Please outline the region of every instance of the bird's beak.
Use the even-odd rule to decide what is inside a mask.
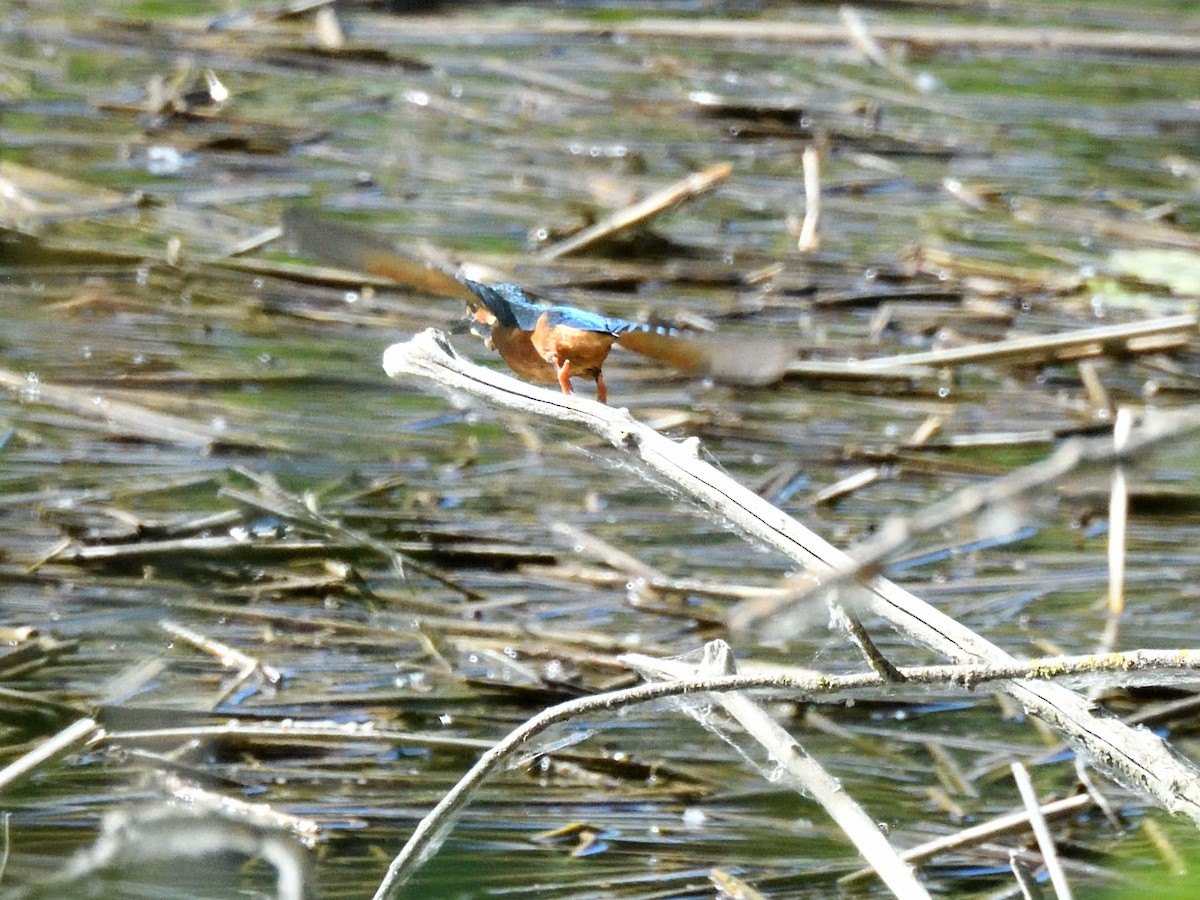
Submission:
[[[481,340],[488,349],[495,349],[492,341],[491,328],[489,323],[482,321],[478,315],[470,315],[451,327],[451,334],[459,334],[470,333]]]

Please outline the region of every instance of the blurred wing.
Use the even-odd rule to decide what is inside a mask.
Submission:
[[[285,210],[283,217],[284,232],[306,253],[327,264],[388,278],[400,284],[429,294],[472,301],[472,295],[445,266],[413,254],[407,254],[368,231],[321,217],[305,207],[292,207]]]
[[[762,385],[774,383],[782,379],[796,355],[794,346],[774,338],[758,339],[703,336],[693,338],[656,331],[639,329],[623,332],[617,337],[620,345],[651,358],[662,361],[687,374],[708,375],[721,382],[742,385]]]

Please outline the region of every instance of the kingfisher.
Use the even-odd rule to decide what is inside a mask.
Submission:
[[[590,378],[595,382],[598,402],[607,403],[607,388],[602,375],[602,367],[613,345],[617,344],[668,364],[683,372],[693,374],[703,371],[711,364],[711,352],[702,341],[686,338],[669,328],[631,322],[564,305],[547,306],[533,302],[517,284],[501,283],[489,286],[461,277],[461,282],[484,304],[474,315],[490,329],[490,342],[514,372],[529,380],[542,383],[558,383],[564,394],[572,393],[569,381],[572,377]]]
[[[284,211],[285,231],[308,253],[331,264],[383,276],[431,294],[467,301],[471,321],[516,374],[536,383],[557,383],[564,394],[572,394],[570,378],[589,378],[595,383],[598,402],[607,403],[608,391],[601,370],[614,344],[667,364],[687,375],[710,375],[719,380],[746,385],[762,385],[781,379],[794,355],[793,347],[776,340],[736,340],[686,336],[675,329],[612,318],[568,305],[546,305],[533,301],[520,286],[508,282],[486,285],[451,272],[449,267],[402,251],[369,232],[319,217],[301,206]]]

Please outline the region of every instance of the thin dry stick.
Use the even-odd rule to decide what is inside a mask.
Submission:
[[[102,544],[75,546],[69,542],[52,556],[55,561],[88,562],[148,558],[165,555],[186,555],[196,560],[208,554],[220,555],[234,548],[247,546],[246,540],[230,535],[213,535],[156,540],[150,540],[120,544]],[[317,552],[330,549],[330,541],[313,539],[292,541],[285,546],[279,543],[260,542],[262,549],[274,548],[284,553]]]
[[[612,214],[600,222],[542,250],[534,257],[536,262],[549,262],[578,251],[592,244],[649,219],[683,202],[713,189],[732,172],[732,164],[723,162],[708,167],[647,196],[643,199]]]
[[[872,466],[858,471],[819,491],[811,500],[812,506],[820,506],[834,503],[855,492],[871,485],[880,480],[884,474],[881,468]]]
[[[391,377],[405,374],[431,379],[445,389],[471,394],[492,404],[588,428],[621,449],[636,454],[654,476],[644,475],[657,486],[664,477],[676,490],[709,509],[742,532],[773,546],[820,577],[857,569],[857,562],[786,514],[698,457],[698,441],[674,442],[637,422],[626,410],[612,409],[580,396],[555,394],[471,363],[458,356],[442,333],[430,329],[405,343],[391,346],[384,354],[384,369]],[[1200,822],[1200,769],[1172,753],[1160,738],[1147,731],[1137,731],[1109,717],[1095,714],[1086,698],[1056,685],[1014,680],[996,686],[1076,743],[1101,767],[1126,784],[1135,785],[1168,810]],[[912,639],[956,661],[1010,664],[1014,659],[992,643],[888,580],[877,576],[865,584],[863,607]]]
[[[418,29],[443,35],[459,30],[476,38],[481,34],[537,33],[552,36],[589,35],[611,38],[677,38],[685,40],[760,41],[787,44],[845,44],[846,32],[841,24],[816,22],[790,22],[777,19],[663,18],[641,18],[619,23],[545,17],[534,23],[522,18],[514,19],[495,17],[491,19],[433,17],[405,22],[406,33]],[[963,47],[1054,52],[1078,50],[1113,53],[1126,57],[1136,54],[1166,55],[1190,58],[1200,55],[1200,44],[1190,32],[1156,33],[1113,30],[1004,26],[994,26],[876,22],[871,30],[876,40],[891,42],[912,42],[928,48]]]
[[[1085,394],[1095,410],[1097,414],[1107,414],[1113,409],[1111,400],[1097,369],[1096,363],[1091,360],[1082,360],[1077,365],[1077,369]]]
[[[158,625],[173,637],[191,644],[201,650],[215,656],[224,667],[238,670],[237,685],[255,672],[259,672],[268,683],[277,684],[282,681],[283,676],[281,671],[239,650],[177,623],[162,619]]]
[[[342,49],[346,44],[346,38],[336,13],[332,6],[322,6],[317,12],[313,23],[315,36],[322,47],[333,49]]]
[[[1076,754],[1074,761],[1074,767],[1077,779],[1085,792],[1113,827],[1118,828],[1123,827],[1119,817],[1108,799],[1100,790],[1087,767],[1086,761]]]
[[[643,581],[646,585],[669,581],[669,577],[664,573],[646,564],[637,558],[615,546],[568,523],[555,521],[551,529],[554,534],[564,539],[575,547],[576,552],[585,554],[599,560],[612,569],[624,574]]]
[[[895,665],[883,654],[853,610],[838,602],[834,592],[830,601],[831,617],[855,647],[860,651],[871,670],[890,682],[903,682],[905,678]]]
[[[123,194],[36,168],[9,161],[0,162],[0,193],[5,201],[0,206],[0,223],[20,231],[35,232],[48,224],[100,216],[140,206],[145,196],[140,192]]]
[[[905,443],[905,447],[916,448],[923,446],[941,430],[945,423],[945,416],[933,414],[928,416],[915,430]]]
[[[1142,31],[1105,31],[1085,29],[1022,28],[1018,26],[932,25],[879,22],[871,30],[877,41],[916,43],[924,47],[975,47],[987,49],[1034,49],[1044,52],[1071,50],[1091,50],[1098,53],[1137,53],[1194,56],[1200,54],[1194,35],[1172,34],[1152,34]],[[842,43],[847,34],[840,25],[772,20],[726,19],[666,19],[639,19],[617,26],[619,34],[642,37],[682,37],[695,40],[774,41],[791,43]]]
[[[1014,761],[1011,766],[1014,778],[1028,814],[1031,825],[1057,897],[1061,900],[1072,900],[1072,893],[1061,865],[1053,839],[1046,821],[1042,815],[1036,792],[1026,768],[1018,761]]]
[[[995,681],[1011,679],[1051,680],[1073,686],[1130,687],[1162,685],[1165,680],[1193,682],[1192,670],[1200,665],[1200,650],[1164,650],[1140,649],[1121,652],[1073,655],[1017,660],[1003,664],[954,664],[898,667],[899,680],[875,671],[836,676],[809,669],[772,666],[755,669],[753,676],[764,680],[759,686],[774,686],[801,693],[805,699],[816,700],[828,694],[857,693],[861,690],[889,687],[889,696],[916,696],[949,686],[973,691]],[[812,682],[829,684],[816,694],[808,694]]]
[[[928,898],[929,894],[916,878],[913,871],[889,843],[876,822],[845,792],[841,785],[753,700],[740,691],[711,695],[713,700],[741,725],[750,736],[766,749],[773,762],[793,778],[800,789],[812,797],[844,832],[890,890],[899,898]],[[736,668],[730,647],[723,641],[713,641],[706,645],[702,662],[696,666],[674,660],[662,660],[638,654],[627,654],[621,660],[648,679],[669,680],[708,675],[735,674]]]
[[[895,365],[889,368],[871,366],[868,370],[862,367],[862,361],[826,360],[796,360],[789,364],[786,371],[787,375],[797,378],[823,379],[827,378],[876,382],[884,380],[901,381],[918,380],[938,375],[938,370],[927,366],[915,366]],[[901,356],[888,357],[894,361],[904,358]]]
[[[1107,344],[1123,345],[1140,338],[1178,333],[1191,334],[1197,329],[1197,317],[1191,314],[1182,314],[1139,322],[1089,328],[1049,335],[1024,336],[988,343],[861,360],[852,363],[861,373],[869,373],[877,368],[887,370],[932,368],[1002,361],[1042,361],[1054,359],[1067,354],[1080,355],[1099,355]]]
[[[10,825],[11,813],[6,811],[0,814],[0,882],[2,882],[10,854],[10,848],[11,844],[10,835]]]
[[[1192,34],[1181,34],[1058,28],[1032,28],[1016,26],[936,25],[878,22],[871,27],[875,40],[894,42],[914,42],[926,47],[962,46],[987,48],[1034,49],[1041,51],[1087,50],[1125,55],[1140,53],[1193,56],[1200,54],[1200,49]],[[765,20],[689,20],[664,18],[634,20],[615,27],[615,32],[645,37],[675,36],[691,40],[710,39],[758,40],[789,43],[806,42],[841,43],[845,40],[845,29],[835,24]]]
[[[1119,616],[1125,609],[1124,585],[1125,581],[1125,562],[1128,504],[1128,491],[1123,467],[1119,464],[1114,467],[1110,496],[1107,551],[1109,574],[1108,609],[1110,616]],[[1127,407],[1118,409],[1113,431],[1113,447],[1117,454],[1123,453],[1128,442],[1132,425],[1132,413]]]
[[[1043,895],[1036,874],[1028,863],[1021,858],[1021,851],[1017,849],[1009,849],[1009,863],[1010,869],[1016,881],[1023,900],[1043,900]]]
[[[97,729],[97,724],[92,718],[83,718],[64,729],[51,738],[13,762],[0,771],[0,790],[4,789],[39,766],[78,743]]]
[[[708,873],[710,882],[718,891],[718,898],[728,897],[732,900],[767,900],[766,896],[756,890],[745,881],[720,868],[713,868]]]
[[[1148,817],[1141,822],[1141,833],[1146,837],[1175,876],[1182,877],[1189,874],[1190,867],[1187,861],[1165,832],[1158,822]]]
[[[263,802],[248,802],[235,796],[217,793],[190,782],[171,772],[156,771],[154,775],[161,789],[195,811],[208,811],[246,822],[262,828],[286,831],[298,836],[307,846],[312,847],[320,836],[320,827],[315,820],[279,811]]]
[[[1200,668],[1200,651],[1163,651],[1141,650],[1101,656],[1057,657],[1032,661],[1016,661],[1010,665],[950,665],[900,668],[905,681],[900,687],[872,671],[845,675],[772,673],[734,676],[654,685],[650,694],[639,694],[648,687],[628,689],[634,694],[616,693],[627,704],[681,695],[689,691],[764,690],[781,693],[797,701],[834,700],[862,695],[878,698],[883,688],[904,697],[919,696],[918,692],[943,693],[948,689],[970,691],[993,682],[1015,679],[1052,679],[1070,681],[1085,677],[1088,683],[1118,686],[1160,685],[1165,674],[1187,674],[1191,684]],[[226,737],[235,740],[272,738],[359,742],[365,739],[388,744],[418,747],[491,750],[493,746],[488,741],[376,728],[369,724],[351,728],[340,722],[298,722],[284,720],[275,722],[229,722],[221,724],[106,732],[102,737],[113,745],[198,739],[211,740]],[[593,700],[611,695],[596,695]]]
[[[932,840],[902,852],[901,856],[907,862],[917,864],[947,853],[957,851],[1005,836],[1026,832],[1030,826],[1030,816],[1028,810],[1021,810],[996,817],[989,821]],[[1044,819],[1055,819],[1087,809],[1094,805],[1093,798],[1086,794],[1080,794],[1046,803],[1039,808]],[[839,884],[850,885],[857,881],[871,878],[876,875],[872,869],[863,868],[839,879]]]
[[[798,251],[803,252],[814,252],[819,249],[820,243],[819,229],[821,214],[820,155],[816,148],[810,145],[804,149],[802,156],[803,177],[805,200],[805,213],[798,241]]]
[[[1052,228],[1064,231],[1075,231],[1127,241],[1143,248],[1157,246],[1195,252],[1200,249],[1200,238],[1193,231],[1140,217],[1125,220],[1107,208],[1085,207],[1071,207],[1059,201],[1047,202],[1024,197],[1009,198],[1008,206],[1017,222]]]

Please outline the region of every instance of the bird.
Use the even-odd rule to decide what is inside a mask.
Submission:
[[[477,297],[486,312],[482,317],[476,311],[475,318],[490,328],[490,342],[513,371],[531,381],[542,383],[557,382],[564,394],[572,393],[570,379],[574,377],[590,378],[595,382],[598,402],[607,403],[607,388],[601,371],[612,347],[617,344],[667,363],[684,372],[696,372],[703,369],[706,353],[702,343],[681,336],[672,329],[609,317],[568,305],[546,306],[532,301],[520,286],[510,283],[487,285],[464,278],[459,280]]]
[[[615,344],[666,364],[687,375],[712,375],[717,380],[746,385],[763,385],[780,379],[796,353],[788,343],[770,339],[744,340],[687,336],[676,329],[613,318],[569,305],[547,305],[532,300],[520,286],[507,282],[486,285],[450,271],[448,267],[402,251],[369,232],[318,216],[305,207],[291,207],[284,212],[284,230],[307,252],[329,263],[386,277],[428,293],[467,301],[472,325],[481,326],[487,342],[516,374],[535,383],[557,384],[564,394],[572,394],[571,378],[589,378],[595,383],[597,401],[607,403],[608,393],[601,369]]]

